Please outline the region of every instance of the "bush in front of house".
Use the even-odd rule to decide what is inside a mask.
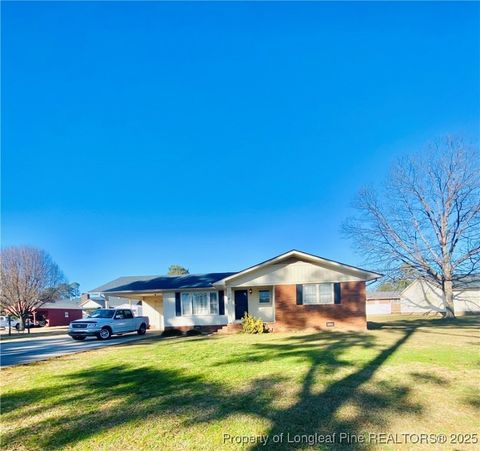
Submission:
[[[181,330],[177,329],[167,329],[162,332],[162,337],[176,337],[183,336],[184,334]]]
[[[267,324],[262,320],[246,313],[242,320],[242,332],[248,334],[262,334],[268,332]]]
[[[194,329],[190,329],[184,334],[187,336],[197,336],[202,335],[202,334],[201,330]]]

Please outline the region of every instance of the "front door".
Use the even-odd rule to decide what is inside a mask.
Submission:
[[[248,313],[248,295],[247,290],[236,290],[234,300],[235,298],[235,319],[238,320],[242,319],[244,317],[245,313]]]

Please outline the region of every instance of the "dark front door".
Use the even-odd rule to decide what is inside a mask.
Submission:
[[[238,320],[242,319],[246,312],[247,314],[248,312],[248,297],[247,290],[237,290],[236,289],[234,298],[235,300],[235,319]]]

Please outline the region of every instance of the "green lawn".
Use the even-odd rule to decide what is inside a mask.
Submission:
[[[307,443],[295,445],[286,441],[302,434],[362,433],[478,433],[480,408],[479,317],[470,317],[451,322],[436,319],[406,320],[372,323],[373,330],[363,333],[268,334],[261,336],[240,335],[165,339],[155,339],[54,359],[49,361],[2,370],[2,449],[9,449],[238,449],[240,445],[224,443],[224,433],[234,437],[268,435],[270,439],[266,446],[252,444],[244,445],[246,449],[291,448],[309,448]],[[357,444],[353,449],[440,449],[430,446]],[[446,444],[444,449],[474,449],[474,446]],[[273,444],[272,439],[283,433],[283,444]],[[329,445],[314,445],[321,449]]]

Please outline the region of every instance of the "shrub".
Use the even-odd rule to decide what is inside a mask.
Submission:
[[[183,332],[181,330],[177,329],[167,329],[162,332],[162,336],[164,337],[168,337],[183,336]]]
[[[186,332],[186,336],[195,336],[202,335],[202,332],[199,330],[195,329],[191,329]]]
[[[242,332],[249,334],[262,334],[269,331],[267,327],[263,320],[260,319],[246,313],[242,320]]]

